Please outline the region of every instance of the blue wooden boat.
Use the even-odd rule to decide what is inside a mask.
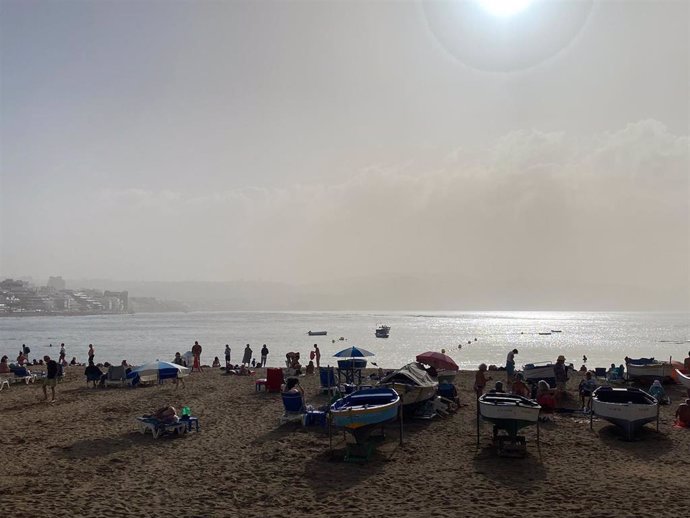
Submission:
[[[363,428],[393,420],[397,417],[401,398],[395,390],[387,388],[360,389],[336,401],[330,407],[331,418],[334,426],[351,431],[356,431]]]

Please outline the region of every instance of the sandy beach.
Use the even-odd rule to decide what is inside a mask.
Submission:
[[[588,418],[559,415],[541,426],[541,456],[536,448],[536,428],[526,429],[528,455],[524,459],[500,458],[491,444],[491,426],[482,424],[479,450],[476,445],[476,413],[471,391],[472,372],[461,372],[456,380],[464,406],[455,414],[429,421],[405,421],[403,446],[399,445],[397,424],[388,426],[386,438],[367,464],[344,463],[343,434],[333,436],[334,453],[330,455],[328,434],[319,428],[277,423],[283,409],[280,395],[255,391],[255,378],[263,377],[260,369],[254,377],[227,376],[217,369],[191,375],[183,389],[168,383],[151,387],[95,389],[86,386],[82,367],[71,367],[57,390],[57,402],[44,403],[40,385],[15,385],[0,392],[1,444],[5,456],[0,476],[0,508],[16,517],[49,514],[53,516],[211,516],[280,517],[288,515],[337,516],[345,513],[364,516],[391,515],[402,517],[514,516],[519,515],[544,516],[584,514],[591,516],[681,516],[686,514],[690,448],[690,430],[673,428],[673,411],[685,394],[679,385],[668,388],[674,405],[661,407],[660,433],[649,423],[634,442],[625,442],[614,427],[596,418],[591,432]],[[140,435],[135,418],[167,404],[190,407],[201,423],[201,432],[154,440],[150,434]],[[318,407],[328,401],[318,393],[318,376],[302,377],[308,403]],[[579,380],[578,375],[568,383],[572,395]]]

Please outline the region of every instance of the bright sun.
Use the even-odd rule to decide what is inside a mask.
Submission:
[[[483,9],[495,16],[506,17],[511,16],[520,12],[527,8],[534,0],[476,0]]]

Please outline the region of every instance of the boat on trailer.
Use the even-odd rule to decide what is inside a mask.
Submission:
[[[438,382],[433,379],[420,364],[416,362],[412,362],[393,372],[382,378],[379,382],[379,386],[385,387],[393,389],[400,395],[403,407],[415,407],[435,397],[438,389]]]
[[[595,390],[592,395],[592,414],[600,417],[622,429],[627,440],[631,440],[635,434],[647,423],[657,420],[657,430],[659,411],[658,401],[648,393],[637,388],[616,388],[604,386]]]
[[[517,395],[505,393],[489,393],[482,395],[479,399],[479,410],[480,414],[483,419],[492,423],[498,428],[507,431],[509,435],[515,436],[520,429],[537,423],[541,407],[536,401]]]
[[[652,358],[640,358],[638,359],[626,358],[626,365],[627,379],[644,381],[648,382],[657,379],[661,381],[670,381],[674,368],[670,362],[659,361]]]
[[[332,423],[337,427],[352,431],[371,425],[380,424],[396,418],[400,401],[400,396],[395,390],[388,388],[371,388],[358,390],[334,402],[330,408]]]

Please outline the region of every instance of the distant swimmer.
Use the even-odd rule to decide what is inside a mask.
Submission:
[[[462,349],[462,344],[458,344],[458,349]]]
[[[583,363],[587,363],[587,359],[586,355],[583,355]]]

